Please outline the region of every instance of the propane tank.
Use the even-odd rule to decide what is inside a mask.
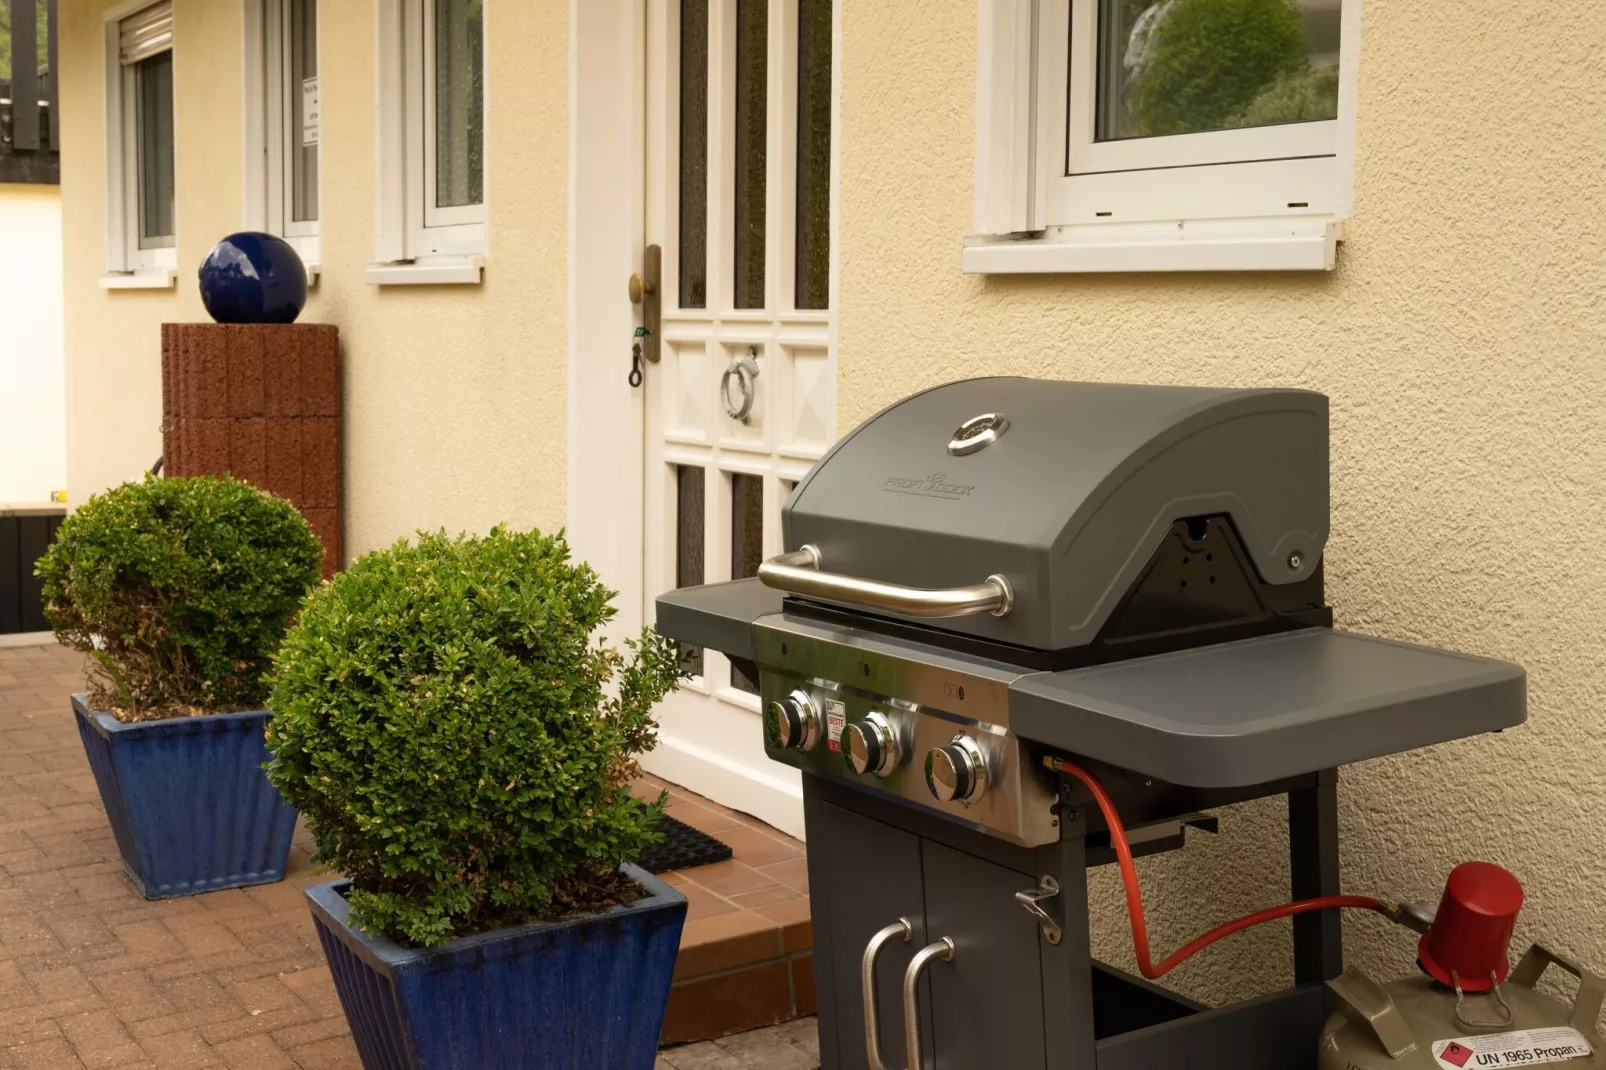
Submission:
[[[1480,1070],[1492,1067],[1557,1065],[1565,1070],[1606,1070],[1606,1042],[1595,1029],[1606,991],[1606,982],[1536,943],[1512,969],[1507,954],[1522,898],[1522,887],[1508,871],[1488,863],[1470,862],[1452,871],[1439,906],[1419,943],[1418,956],[1424,975],[1380,985],[1353,968],[1328,984],[1339,1008],[1325,1025],[1320,1042],[1319,1070]],[[1578,992],[1570,1008],[1534,989],[1541,976],[1552,964],[1578,977]]]

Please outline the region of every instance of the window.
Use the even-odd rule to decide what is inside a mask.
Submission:
[[[1360,0],[1037,0],[1002,0],[984,15],[978,70],[976,230],[965,251],[965,268],[974,272],[1330,269],[1352,200],[1355,93]]]
[[[478,282],[486,246],[484,0],[380,0],[380,86],[378,175],[380,214],[377,260],[367,271],[370,283]]]
[[[319,266],[320,164],[318,0],[246,0],[244,13],[246,70],[246,224],[286,238],[311,270]]]
[[[176,264],[173,26],[171,3],[161,2],[129,12],[127,6],[116,10],[106,19],[107,73],[107,187],[108,191],[107,286],[171,285]]]

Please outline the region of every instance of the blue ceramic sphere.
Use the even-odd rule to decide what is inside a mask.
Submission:
[[[214,320],[220,323],[294,323],[305,304],[307,295],[307,277],[304,265],[294,248],[278,237],[261,232],[242,232],[229,235],[212,247],[199,267],[199,283],[204,306]]]

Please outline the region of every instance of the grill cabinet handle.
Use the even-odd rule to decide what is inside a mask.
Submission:
[[[932,618],[967,616],[986,612],[1001,617],[1008,615],[1013,607],[1013,591],[1007,580],[999,574],[990,575],[983,583],[960,587],[937,589],[916,588],[820,571],[821,553],[814,545],[805,545],[798,550],[766,559],[759,567],[758,578],[766,586],[797,595],[823,597],[855,605],[913,617]]]
[[[879,1028],[875,986],[875,968],[876,958],[885,944],[896,937],[907,943],[912,937],[912,925],[908,919],[900,918],[897,922],[882,929],[872,936],[864,951],[861,964],[862,999],[867,1059],[870,1070],[888,1070],[880,1056],[879,1047]]]
[[[920,1028],[918,990],[920,976],[929,962],[939,957],[948,963],[955,959],[956,947],[952,938],[944,937],[915,954],[906,970],[903,983],[903,998],[905,1021],[906,1052],[910,1070],[921,1070],[923,1063],[920,1045]]]

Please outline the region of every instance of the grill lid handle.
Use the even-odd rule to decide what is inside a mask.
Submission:
[[[1000,617],[1007,616],[1013,607],[1013,589],[1003,576],[994,573],[981,583],[968,586],[939,589],[916,588],[820,571],[821,557],[819,548],[805,544],[800,549],[767,559],[758,568],[758,577],[765,586],[795,595],[822,597],[863,607],[912,617],[933,618],[956,617],[987,613]]]

